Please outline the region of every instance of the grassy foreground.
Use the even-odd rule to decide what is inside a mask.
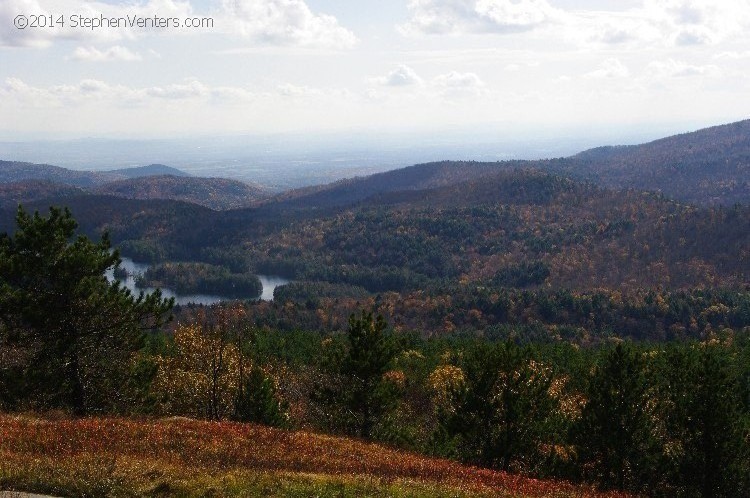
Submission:
[[[563,483],[528,479],[504,473],[464,466],[447,460],[428,458],[361,441],[303,432],[283,431],[260,426],[223,422],[206,422],[187,419],[139,420],[117,418],[45,419],[28,416],[0,415],[0,489],[31,491],[71,497],[186,496],[294,496],[379,497],[464,496],[543,497],[624,496],[619,494],[598,495],[590,490]]]

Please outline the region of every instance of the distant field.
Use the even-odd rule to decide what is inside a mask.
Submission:
[[[50,420],[24,416],[0,415],[0,489],[23,490],[69,497],[136,496],[335,496],[339,497],[380,496],[452,496],[548,497],[625,496],[621,494],[600,494],[564,483],[536,480],[465,466],[445,460],[427,458],[360,441],[302,432],[292,432],[245,424],[204,422],[186,419],[150,420],[139,421],[119,418],[62,419]]]

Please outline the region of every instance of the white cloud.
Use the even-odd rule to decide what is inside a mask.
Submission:
[[[714,38],[713,33],[708,28],[699,26],[683,29],[676,33],[673,38],[674,44],[679,46],[702,45],[712,43]]]
[[[209,97],[211,92],[210,88],[204,84],[196,80],[191,80],[184,83],[174,84],[162,87],[158,86],[148,88],[144,90],[148,96],[162,99],[175,100],[179,100],[201,98]]]
[[[120,85],[112,85],[97,79],[84,79],[76,84],[53,85],[46,87],[38,87],[30,85],[18,78],[12,77],[5,79],[4,83],[0,85],[0,95],[5,105],[13,105],[28,108],[40,108],[44,109],[71,106],[76,108],[95,103],[99,105],[102,101],[117,105],[139,101],[144,96],[144,91]]]
[[[0,92],[5,104],[15,103],[22,106],[35,107],[75,105],[76,107],[83,106],[93,102],[104,102],[112,107],[125,106],[161,101],[217,103],[249,101],[256,97],[254,93],[247,89],[239,87],[217,86],[213,87],[191,78],[182,82],[164,86],[135,87],[113,84],[94,79],[84,79],[76,84],[68,85],[54,85],[47,87],[34,87],[17,78],[12,77],[5,80],[0,86]]]
[[[94,47],[77,47],[72,56],[73,59],[92,62],[123,61],[140,61],[144,58],[138,53],[133,52],[127,48],[122,46],[116,45],[104,50],[100,50]]]
[[[410,67],[406,65],[400,65],[385,76],[373,79],[375,83],[383,86],[400,87],[404,87],[417,85],[421,85],[424,83],[421,77]]]
[[[438,76],[432,81],[432,85],[438,90],[440,95],[450,98],[454,98],[473,97],[485,94],[487,92],[485,84],[477,74],[473,73],[461,73],[456,71],[452,71]]]
[[[647,70],[651,77],[655,79],[673,78],[680,77],[692,77],[699,76],[716,77],[721,75],[721,71],[716,65],[707,65],[699,66],[672,59],[668,59],[664,61],[653,61],[647,65]]]
[[[193,10],[189,0],[144,0],[115,4],[104,1],[60,0],[3,0],[0,6],[0,46],[37,47],[47,47],[57,40],[72,40],[90,42],[111,42],[125,39],[131,40],[140,35],[157,32],[166,34],[179,31],[173,28],[158,29],[133,27],[129,26],[129,19],[161,17],[182,19],[193,16]],[[30,22],[33,16],[52,16],[53,27],[17,29],[13,24],[17,15],[25,15]],[[81,17],[94,18],[120,19],[117,26],[105,26],[94,29],[82,26]]]
[[[434,82],[436,85],[448,88],[473,88],[482,87],[485,85],[476,73],[461,73],[454,71],[450,72],[439,76],[435,78]]]
[[[0,46],[37,47],[41,47],[48,44],[46,30],[32,29],[17,29],[14,25],[15,17],[21,14],[48,14],[36,0],[3,0],[0,4]]]
[[[695,45],[713,45],[732,38],[742,39],[750,34],[750,1],[668,0],[645,0],[631,3],[630,7],[613,10],[595,10],[591,9],[565,10],[554,7],[546,0],[411,0],[408,7],[411,15],[407,23],[399,27],[403,34],[446,34],[521,33],[539,29],[548,44],[559,44],[561,37],[590,49],[592,43],[605,48],[628,47],[681,47]]]
[[[95,94],[99,94],[100,95],[106,93],[110,88],[110,86],[103,82],[98,80],[90,79],[86,79],[79,82],[78,88],[82,95],[87,96]]]
[[[646,0],[644,11],[645,15],[653,16],[654,20],[660,24],[666,38],[676,45],[684,45],[711,44],[733,33],[737,28],[736,24],[740,19],[731,19],[730,16],[734,16],[736,12],[729,4],[743,2],[710,2],[703,0]]]
[[[263,44],[289,46],[345,49],[353,47],[357,41],[356,36],[349,30],[341,26],[336,18],[329,15],[313,13],[303,0],[222,0],[223,22],[233,27],[234,31],[244,37]]]
[[[603,61],[599,68],[585,75],[586,77],[595,79],[610,78],[625,78],[630,76],[630,72],[627,66],[626,66],[619,60],[615,58],[611,58]]]
[[[18,78],[10,77],[5,79],[4,84],[0,86],[0,94],[3,98],[5,104],[16,102],[24,106],[31,107],[47,108],[52,105],[58,104],[57,100],[51,90],[32,87]]]
[[[740,60],[750,58],[750,51],[736,52],[738,51],[726,51],[717,54],[713,56],[714,59],[723,60]]]
[[[447,34],[516,33],[554,26],[554,30],[547,30],[547,34],[559,41],[561,25],[565,27],[570,38],[590,47],[591,42],[609,46],[658,43],[669,46],[681,46],[715,44],[732,37],[745,37],[750,31],[750,0],[723,1],[703,0],[644,0],[631,6],[610,11],[589,9],[565,10],[553,7],[547,0],[411,0],[408,6],[411,16],[408,22],[400,27],[403,34]]]
[[[640,5],[615,11],[597,10],[566,12],[562,19],[567,29],[568,38],[590,49],[592,42],[607,47],[622,47],[635,48],[639,46],[644,48],[681,47],[700,45],[713,45],[732,38],[743,39],[750,33],[750,1],[668,0],[644,0]]]
[[[548,23],[561,13],[549,5],[546,0],[411,0],[409,4],[411,19],[401,27],[402,32],[409,34],[478,33],[508,33],[528,31]]]
[[[221,103],[231,104],[241,102],[248,102],[254,100],[257,96],[255,93],[244,88],[238,87],[218,86],[210,89],[211,98],[213,102],[223,104]]]
[[[614,26],[610,25],[608,26],[604,26],[599,32],[594,34],[593,38],[598,41],[608,45],[614,45],[623,44],[635,40],[633,33],[619,26]]]
[[[641,14],[634,11],[629,11],[624,13],[594,12],[567,17],[569,31],[571,39],[578,39],[581,44],[590,47],[592,43],[608,47],[615,47],[630,46],[640,43],[658,43],[663,37],[660,28],[653,24],[653,20],[645,19]]]
[[[474,72],[466,72],[452,71],[438,75],[428,80],[423,79],[407,66],[402,65],[384,76],[376,78],[371,78],[367,81],[373,86],[366,89],[361,95],[367,102],[382,104],[401,109],[417,106],[432,106],[444,101],[466,101],[476,97],[485,96],[489,94],[486,83]]]
[[[128,0],[115,3],[108,0],[0,0],[0,46],[37,47],[47,47],[57,40],[72,40],[89,43],[111,43],[123,40],[132,40],[144,35],[157,33],[165,35],[212,32],[241,37],[262,45],[344,49],[353,47],[357,41],[356,36],[349,30],[341,26],[335,17],[312,12],[305,0],[212,0],[218,7],[210,15],[196,14],[190,0]],[[129,24],[136,18],[154,18],[176,19],[180,22],[188,18],[209,17],[214,20],[212,28],[176,28],[171,21],[167,27],[157,28],[152,27],[140,28]],[[31,15],[53,15],[54,27],[18,29],[14,26],[14,18],[20,14]],[[72,16],[82,16],[88,18],[120,19],[119,27],[109,27],[89,28],[73,27]],[[56,20],[61,13],[64,23],[62,27]],[[85,54],[82,58],[96,58],[96,54]]]
[[[322,91],[306,86],[300,86],[288,83],[278,85],[277,89],[279,94],[285,97],[302,97],[314,95],[321,95]]]
[[[508,72],[518,72],[526,69],[540,67],[540,62],[532,60],[528,60],[523,62],[512,62],[507,64],[502,68]]]

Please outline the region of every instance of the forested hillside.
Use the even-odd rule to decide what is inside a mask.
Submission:
[[[572,161],[561,170],[571,174],[582,175],[604,185],[619,188],[634,188],[642,190],[658,190],[670,197],[693,203],[730,205],[737,202],[747,204],[750,200],[750,120],[748,120],[666,138],[642,145],[622,147],[603,147],[583,152],[572,157]]]
[[[544,171],[594,183],[603,187],[658,191],[670,198],[693,204],[730,206],[736,203],[750,203],[750,120],[679,135],[636,146],[606,146],[585,151],[571,157],[543,160],[519,160],[494,162],[450,161],[423,164],[355,179],[345,180],[328,185],[296,190],[281,194],[273,200],[287,207],[326,207],[352,204],[378,194],[406,190],[420,190],[452,185],[509,170],[530,169]]]
[[[52,165],[10,161],[0,161],[0,182],[4,183],[17,182],[24,180],[46,180],[73,186],[84,187],[88,187],[97,184],[118,179],[118,176],[105,172],[76,171]]]
[[[636,146],[606,146],[584,151],[571,157],[543,160],[519,160],[494,162],[448,161],[422,164],[364,177],[342,180],[334,183],[283,192],[268,200],[267,207],[280,212],[296,209],[327,208],[351,205],[377,195],[394,192],[423,190],[455,185],[505,171],[524,169],[544,171],[594,183],[603,187],[658,191],[673,199],[695,204],[728,206],[750,202],[750,121],[742,121],[666,138]],[[144,180],[99,187],[99,193],[111,193],[132,198],[168,198],[202,203],[216,209],[227,209],[243,207],[267,195],[258,187],[224,179],[187,179],[185,172],[159,164],[126,169],[96,172],[70,170],[53,166],[0,160],[0,183],[14,182],[31,179],[42,179],[75,186],[92,187],[115,181],[139,178]],[[155,178],[163,176],[183,177],[169,181]]]
[[[373,291],[416,289],[433,280],[448,279],[520,287],[546,286],[579,289],[661,286],[669,288],[745,284],[748,278],[749,208],[696,208],[635,191],[614,191],[534,171],[492,174],[482,179],[433,189],[382,194],[348,208],[331,208],[321,211],[280,211],[266,207],[218,213],[203,211],[197,206],[169,201],[135,201],[102,196],[69,197],[55,201],[70,206],[88,234],[108,229],[116,242],[149,247],[161,255],[150,260],[191,259],[216,263],[218,255],[244,260],[249,267],[298,279],[327,281],[361,285]],[[41,210],[49,200],[28,205]],[[6,210],[6,226],[11,212]]]
[[[269,205],[280,204],[277,208],[281,210],[293,208],[306,209],[351,205],[377,195],[392,192],[422,190],[457,184],[473,179],[496,173],[503,169],[525,166],[525,162],[515,162],[506,164],[447,161],[443,162],[422,164],[364,177],[342,180],[331,184],[294,190],[277,195],[269,201]]]
[[[661,339],[671,337],[701,337],[714,328],[750,326],[744,302],[734,303],[729,292],[686,307],[678,293],[721,287],[743,292],[749,282],[750,207],[698,208],[670,201],[656,194],[610,190],[536,171],[500,172],[482,179],[433,189],[382,194],[348,208],[280,212],[266,207],[218,212],[192,204],[161,200],[141,201],[102,196],[82,196],[60,199],[76,213],[85,232],[93,236],[106,229],[128,257],[153,263],[175,261],[193,262],[176,270],[212,265],[213,272],[177,271],[170,282],[191,282],[191,288],[211,293],[208,281],[195,281],[198,275],[226,275],[219,281],[213,278],[216,293],[231,286],[233,279],[251,279],[254,274],[280,275],[296,281],[293,293],[278,288],[279,295],[302,307],[299,311],[289,308],[280,323],[272,311],[259,307],[259,321],[273,327],[343,328],[347,316],[365,301],[376,307],[399,329],[442,335],[456,330],[493,332],[496,336],[540,340],[558,338],[586,344],[617,335],[641,339]],[[662,294],[667,311],[652,307],[654,291]],[[44,210],[47,201],[29,204],[30,208]],[[555,293],[570,292],[572,303]],[[715,313],[715,319],[705,319],[706,313]],[[629,316],[631,308],[643,310]]]
[[[85,194],[85,192],[82,188],[68,185],[47,180],[35,180],[31,179],[7,183],[0,183],[0,207],[5,208],[14,209],[20,204],[27,204],[36,201],[47,199],[61,199],[65,197]]]
[[[133,199],[169,199],[189,202],[217,210],[235,209],[250,206],[268,195],[264,189],[238,181],[218,178],[183,177],[168,175],[160,175],[110,182],[100,186],[95,189],[96,194],[111,195]]]
[[[374,292],[422,288],[428,281],[443,279],[521,288],[545,287],[579,289],[627,289],[656,286],[672,288],[713,285],[737,285],[747,282],[748,223],[750,214],[747,208],[699,209],[682,205],[651,194],[607,190],[538,172],[504,172],[478,180],[430,190],[385,194],[333,214],[293,221],[279,233],[256,239],[246,249],[257,266],[298,279],[332,281],[363,286]]]
[[[735,203],[739,190],[714,189],[727,178],[742,178],[745,122],[632,148],[592,150],[570,159],[495,163],[437,162],[244,203],[253,189],[230,181],[158,176],[81,188],[40,179],[0,185],[0,412],[57,414],[55,423],[16,415],[0,415],[8,437],[0,439],[0,485],[63,495],[149,495],[182,496],[267,494],[269,490],[302,495],[431,495],[590,496],[601,490],[643,496],[749,496],[750,478],[750,204]],[[212,306],[175,305],[158,292],[137,297],[104,274],[123,275],[116,249],[137,261],[152,263],[135,281],[184,293],[214,293],[234,299]],[[293,282],[276,288],[273,301],[257,301],[262,285],[258,275],[285,277]],[[668,167],[689,202],[658,191]]]

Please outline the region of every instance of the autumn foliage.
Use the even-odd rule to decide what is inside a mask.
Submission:
[[[24,482],[29,474],[44,469],[64,468],[89,479],[109,480],[124,495],[153,494],[155,488],[164,483],[165,472],[176,473],[184,478],[190,474],[227,475],[250,471],[267,473],[314,474],[342,478],[379,479],[382,485],[407,482],[435,485],[447,493],[531,497],[556,496],[627,496],[619,493],[600,494],[562,482],[544,481],[461,465],[447,460],[424,457],[371,443],[304,432],[291,432],[254,425],[226,422],[205,422],[179,418],[156,420],[139,420],[116,418],[62,419],[58,420],[6,415],[0,417],[0,485],[9,486]],[[69,488],[48,484],[44,491],[77,494]]]

